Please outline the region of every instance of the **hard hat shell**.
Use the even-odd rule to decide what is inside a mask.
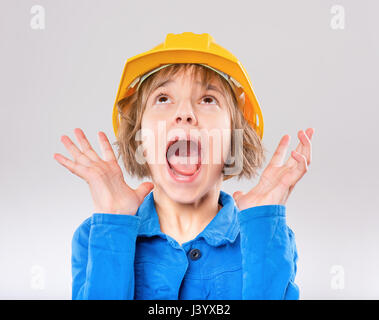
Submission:
[[[242,90],[245,94],[245,100],[244,105],[240,105],[241,110],[245,118],[257,133],[260,138],[263,139],[263,133],[264,125],[262,113],[259,105],[254,93],[250,79],[244,67],[234,55],[224,48],[216,43],[213,37],[207,33],[197,34],[190,32],[184,32],[180,34],[175,34],[171,33],[167,34],[165,41],[150,50],[127,59],[119,86],[113,110],[112,119],[114,132],[117,138],[120,118],[118,111],[117,105],[119,101],[133,93],[136,89],[135,85],[144,74],[165,64],[188,63],[194,63],[207,65],[225,73],[237,81],[242,86]]]
[[[262,140],[264,125],[262,113],[259,105],[254,93],[250,79],[245,69],[239,60],[230,52],[216,43],[213,37],[207,33],[197,34],[190,32],[184,32],[180,34],[175,34],[171,33],[167,34],[164,42],[145,52],[127,59],[117,93],[113,109],[112,117],[114,133],[118,138],[118,129],[120,121],[117,105],[119,101],[135,92],[140,79],[149,72],[167,64],[192,63],[205,65],[220,71],[231,77],[231,80],[241,86],[238,90],[237,94],[244,93],[244,103],[239,106],[245,118]],[[225,181],[233,176],[224,176]]]

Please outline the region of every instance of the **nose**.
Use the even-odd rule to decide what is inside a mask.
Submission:
[[[190,102],[182,102],[178,107],[177,111],[175,115],[175,120],[176,124],[185,123],[192,125],[196,125],[197,123],[197,118]]]

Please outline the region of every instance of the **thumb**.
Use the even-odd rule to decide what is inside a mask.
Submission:
[[[237,191],[233,193],[233,197],[235,201],[236,202],[237,202],[239,198],[243,195],[243,192],[239,191]]]
[[[149,192],[154,188],[154,184],[151,182],[142,182],[135,191],[137,195],[141,202],[142,202]]]

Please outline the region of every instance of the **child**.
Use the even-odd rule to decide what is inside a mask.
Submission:
[[[311,158],[311,139],[314,132],[313,128],[298,133],[300,143],[287,162],[282,164],[289,142],[288,134],[282,138],[270,162],[262,174],[257,186],[245,194],[237,190],[232,196],[221,190],[222,181],[234,177],[254,177],[265,160],[264,149],[261,142],[263,131],[263,120],[248,77],[241,64],[227,51],[216,44],[208,34],[198,35],[186,32],[178,35],[169,34],[164,44],[127,61],[117,96],[113,116],[113,121],[119,152],[127,172],[140,178],[150,177],[153,182],[144,182],[136,189],[130,188],[124,181],[122,172],[112,148],[105,134],[100,131],[99,138],[103,159],[98,156],[80,129],[74,129],[82,151],[66,136],[62,136],[62,141],[75,160],[70,160],[59,154],[54,155],[56,160],[88,183],[94,203],[94,214],[83,222],[75,232],[72,242],[72,299],[299,299],[299,289],[295,283],[297,252],[293,231],[285,224],[286,201],[294,186],[307,171]],[[229,162],[234,156],[234,166]]]

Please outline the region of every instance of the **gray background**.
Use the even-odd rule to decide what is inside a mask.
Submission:
[[[297,147],[297,130],[315,127],[312,162],[308,172],[295,188],[287,203],[287,222],[295,232],[299,254],[297,281],[303,299],[379,299],[379,246],[377,197],[379,189],[378,176],[378,133],[374,129],[379,117],[378,104],[379,3],[375,1],[304,1],[300,0],[274,1],[197,1],[92,1],[2,1],[0,25],[0,75],[1,95],[0,124],[1,163],[0,170],[0,299],[71,299],[71,239],[74,231],[82,221],[92,214],[92,200],[86,183],[52,159],[55,152],[70,156],[60,141],[61,134],[67,134],[76,142],[73,130],[78,127],[82,128],[98,153],[97,131],[103,130],[114,143],[111,115],[113,104],[124,64],[127,58],[152,48],[163,41],[167,33],[180,33],[186,31],[210,33],[218,43],[236,55],[248,71],[263,112],[265,129],[263,141],[271,157],[281,137],[286,133],[291,135],[290,151]],[[32,5],[40,4],[46,9],[46,29],[34,31],[30,25]],[[345,10],[345,29],[333,30],[330,24],[333,15],[330,11],[333,5],[342,5]],[[235,179],[224,182],[223,189],[230,193],[236,190],[248,191],[257,181],[242,181],[238,184]],[[332,269],[336,265],[344,271],[342,287],[334,287]],[[126,176],[128,182],[135,187],[141,182]]]

